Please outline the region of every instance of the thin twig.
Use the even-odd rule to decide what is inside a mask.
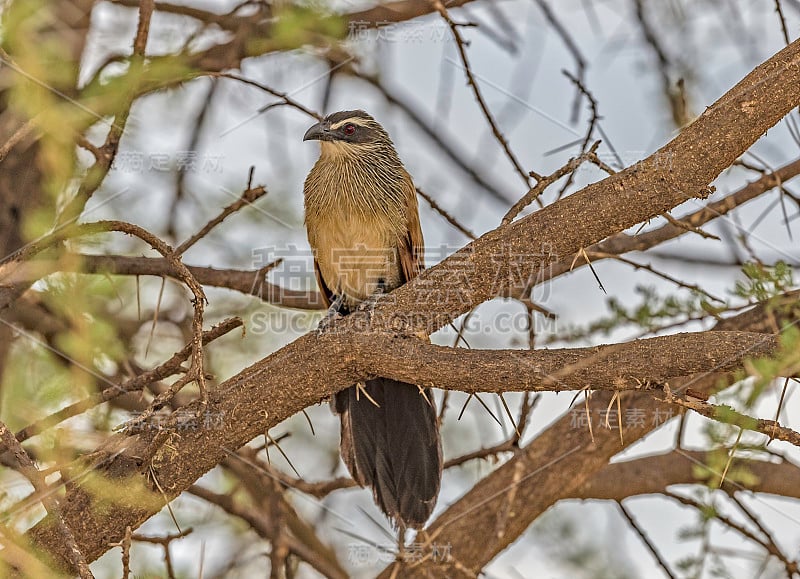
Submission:
[[[270,94],[282,100],[284,104],[296,109],[318,120],[322,120],[323,116],[319,113],[303,105],[294,99],[287,93],[279,91],[259,82],[231,73],[204,71],[198,71],[191,76],[196,77],[200,77],[205,76],[217,78],[225,78],[237,81],[247,85],[252,86]]]
[[[224,208],[217,216],[212,219],[197,232],[188,239],[179,245],[174,251],[176,257],[180,256],[222,222],[229,216],[243,207],[247,205],[251,205],[258,199],[267,194],[266,188],[262,186],[252,188],[248,187],[237,200]]]
[[[731,493],[727,495],[761,532],[770,546],[768,550],[782,562],[789,575],[792,576],[798,572],[798,565],[796,560],[790,560],[782,551],[773,538],[772,534],[746,505],[742,501],[738,499],[735,493]]]
[[[785,16],[782,7],[781,0],[774,0],[775,4],[775,11],[777,12],[780,22],[784,40],[786,45],[789,45],[791,42],[790,38],[787,24]]]
[[[598,141],[592,145],[588,151],[571,159],[564,165],[549,175],[537,177],[537,183],[520,199],[511,207],[502,220],[502,224],[506,225],[512,221],[523,209],[539,198],[542,193],[551,185],[566,175],[572,173],[585,162],[589,162],[602,167],[602,163],[597,156],[596,152],[600,142]],[[613,169],[607,169],[613,173]]]
[[[631,514],[621,501],[617,501],[617,504],[622,514],[628,522],[631,527],[637,534],[640,538],[642,542],[648,549],[667,576],[671,579],[675,579],[677,578],[661,555],[655,545],[635,520]]]
[[[104,144],[100,147],[101,155],[96,157],[95,163],[86,171],[86,175],[74,197],[68,202],[57,218],[57,225],[61,226],[74,220],[80,215],[88,201],[99,188],[111,167],[118,151],[121,139],[125,130],[132,106],[138,96],[139,86],[132,85],[128,89],[120,109],[115,115]],[[139,16],[136,33],[133,43],[133,52],[130,62],[130,74],[135,78],[144,67],[146,47],[149,35],[150,23],[155,4],[154,0],[140,0],[139,5]]]
[[[662,401],[692,410],[708,418],[737,426],[742,429],[760,433],[771,438],[791,443],[796,446],[800,446],[800,433],[790,428],[781,426],[775,420],[756,418],[743,414],[726,405],[717,405],[701,401],[681,398],[675,396],[665,387],[665,397]]]
[[[538,395],[532,397],[526,391],[517,422],[518,426],[515,429],[510,438],[494,446],[479,449],[475,451],[447,460],[444,465],[445,469],[458,466],[472,460],[479,459],[493,458],[505,452],[515,452],[519,450],[520,441],[523,436],[531,414],[540,398]]]
[[[7,427],[4,422],[0,422],[0,439],[16,458],[19,472],[28,479],[34,489],[41,497],[41,502],[49,514],[55,518],[57,527],[62,539],[66,544],[71,565],[75,568],[82,579],[92,579],[93,575],[90,570],[87,562],[78,545],[72,532],[66,524],[60,513],[61,509],[58,499],[54,494],[47,492],[47,485],[43,475],[38,470],[28,454]]]
[[[441,0],[433,0],[433,5],[448,25],[455,40],[463,67],[467,78],[468,85],[472,88],[475,98],[495,137],[503,149],[507,157],[527,187],[531,186],[530,178],[528,174],[523,168],[512,151],[508,142],[498,127],[490,110],[484,99],[470,66],[466,50],[466,44],[459,30],[460,25],[453,21]]]
[[[599,113],[599,106],[597,101],[584,84],[581,76],[575,77],[565,70],[561,71],[572,83],[576,85],[579,94],[585,95],[590,105],[591,114],[587,131],[581,146],[581,152],[586,151],[593,136],[594,130],[600,118]],[[576,100],[576,104],[580,101]]]
[[[778,406],[776,412],[774,422],[778,424],[779,419],[788,386],[790,379],[789,377],[786,377],[785,380],[780,397]],[[775,437],[770,433],[770,441]]]
[[[679,220],[675,218],[667,212],[660,214],[670,223],[675,226],[697,234],[704,238],[720,241],[721,239],[715,235],[707,232],[687,222]]]
[[[585,77],[586,67],[586,60],[569,30],[560,21],[545,0],[535,0],[537,4],[547,20],[560,38],[572,56],[577,68],[577,73],[574,80],[578,88],[573,103],[571,117],[572,123],[577,122],[581,94],[588,94],[581,89]],[[590,137],[591,131],[587,135],[587,142]]]
[[[783,562],[789,572],[789,576],[792,576],[798,572],[797,563],[788,561],[780,550],[777,549],[772,542],[761,538],[756,535],[744,526],[734,521],[729,517],[724,515],[715,509],[714,518],[722,524],[738,532],[739,534],[765,549],[767,552]],[[708,506],[704,505],[693,499],[665,490],[662,494],[678,502],[696,509],[702,513],[708,513]]]
[[[416,189],[418,195],[424,199],[431,207],[435,211],[439,214],[454,227],[470,239],[474,240],[478,237],[464,226],[461,224],[452,216],[439,206],[437,202],[418,187]]]
[[[34,130],[38,129],[37,122],[38,117],[29,120],[25,123],[10,137],[6,141],[0,148],[0,162],[2,162],[14,147],[30,135]]]
[[[675,125],[680,128],[688,124],[689,120],[689,114],[683,79],[679,80],[674,88],[669,70],[674,66],[672,62],[656,33],[656,29],[645,14],[644,0],[633,0],[637,19],[646,42],[650,46],[658,61],[657,69],[659,73],[663,92],[669,103]]]
[[[616,254],[594,253],[589,256],[591,258],[601,258],[612,259],[631,266],[636,269],[641,269],[649,272],[665,280],[670,282],[679,287],[704,295],[714,301],[725,304],[725,300],[715,296],[698,285],[684,282],[666,273],[659,271],[649,264],[645,264],[637,262]]]
[[[192,324],[193,333],[192,348],[192,362],[189,375],[197,384],[204,404],[206,400],[206,392],[202,342],[203,330],[203,315],[206,299],[203,289],[186,266],[180,260],[169,245],[158,237],[139,226],[121,221],[98,221],[89,223],[75,224],[61,227],[49,235],[27,245],[0,262],[0,266],[24,261],[49,248],[58,245],[71,238],[115,231],[134,236],[144,241],[164,257],[168,261],[178,277],[189,289],[193,295],[192,301],[194,312]]]
[[[148,385],[183,371],[181,364],[192,354],[192,344],[190,343],[172,356],[165,362],[154,368],[118,385],[110,382],[110,386],[98,393],[70,405],[19,430],[15,435],[17,440],[22,442],[72,417],[79,415],[87,410],[124,394],[141,390]],[[238,327],[243,326],[243,321],[237,317],[225,320],[203,333],[203,344],[207,344]]]

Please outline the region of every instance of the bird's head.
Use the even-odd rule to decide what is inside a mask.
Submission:
[[[381,125],[372,117],[362,110],[334,112],[308,129],[303,137],[303,141],[316,140],[320,141],[323,155],[361,155],[388,147],[393,150],[393,145],[388,135]]]

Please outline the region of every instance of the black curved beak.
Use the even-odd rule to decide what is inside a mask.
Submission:
[[[331,140],[330,125],[327,121],[323,121],[310,127],[303,136],[303,141],[316,140]]]

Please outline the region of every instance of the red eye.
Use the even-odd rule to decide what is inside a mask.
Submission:
[[[355,125],[351,123],[345,125],[343,129],[344,133],[347,135],[352,135],[355,133],[356,129]]]

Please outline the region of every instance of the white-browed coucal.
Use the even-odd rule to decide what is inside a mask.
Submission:
[[[418,275],[423,268],[423,240],[414,185],[385,129],[363,110],[335,112],[307,130],[303,140],[320,140],[320,156],[304,184],[305,218],[309,241],[314,253],[314,266],[319,288],[332,314],[346,315],[377,293],[389,292]],[[442,453],[435,406],[429,389],[384,378],[375,378],[342,391],[335,395],[334,407],[341,420],[341,455],[355,481],[362,486],[371,488],[377,505],[400,528],[420,528],[431,515],[439,491],[442,469]]]

